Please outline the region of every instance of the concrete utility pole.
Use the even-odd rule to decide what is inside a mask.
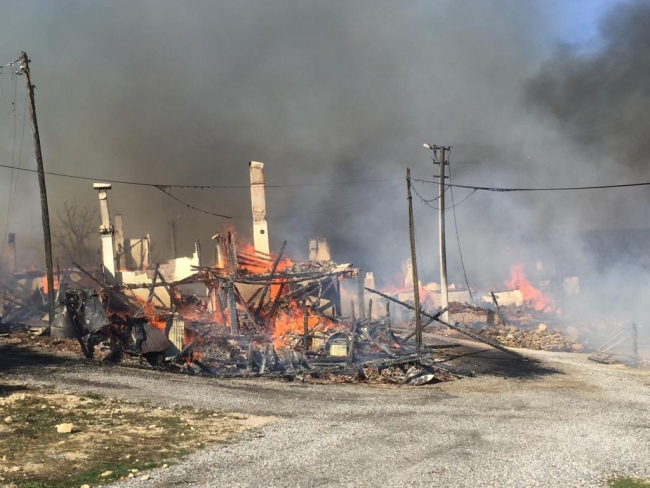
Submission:
[[[445,187],[444,185],[446,161],[446,147],[440,147],[439,172],[439,231],[439,245],[441,300],[441,305],[442,309],[448,308],[448,290],[447,279],[446,256],[445,223]],[[449,313],[445,312],[442,316],[442,321],[449,322]]]
[[[421,313],[419,298],[419,284],[417,271],[416,250],[415,234],[413,213],[411,187],[411,183],[410,168],[407,168],[406,173],[407,195],[408,208],[409,230],[410,246],[412,266],[413,288],[415,316],[415,337],[417,349],[420,349],[422,345],[422,332]]]
[[[27,54],[23,51],[20,56],[20,67],[21,73],[25,78],[26,89],[29,100],[29,109],[35,149],[41,202],[42,224],[43,225],[46,268],[48,290],[49,322],[51,324],[54,317],[54,308],[55,304],[54,291],[53,266],[51,236],[48,204],[42,154],[35,106],[34,87],[31,82],[31,77],[29,65],[29,60]]]

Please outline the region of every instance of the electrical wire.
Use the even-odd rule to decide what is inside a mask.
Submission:
[[[450,186],[451,191],[450,194],[452,202],[452,210],[454,221],[454,225],[460,260],[464,278],[469,296],[475,307],[477,304],[472,293],[470,285],[468,279],[461,246],[458,227],[456,212],[455,207],[457,206],[454,202],[454,196],[453,187]],[[450,184],[452,181],[452,166],[450,161],[449,163],[449,178]],[[471,194],[466,197],[463,201],[464,201],[475,193],[478,190],[473,190]],[[461,201],[459,204],[463,202]]]
[[[436,210],[439,210],[439,207],[432,206],[429,202],[439,199],[439,197],[435,199],[431,200],[426,200],[417,190],[413,185],[412,187],[414,192],[421,200],[424,203],[429,207]],[[451,207],[447,207],[445,210],[452,209],[461,204],[471,197],[477,190],[475,188],[473,191],[459,202],[457,204],[453,204],[453,201]],[[451,185],[447,184],[447,189],[451,189]],[[419,179],[414,181],[420,181]]]
[[[265,220],[275,220],[291,218],[308,215],[330,212],[338,209],[345,208],[356,205],[365,201],[380,197],[385,195],[402,184],[398,183],[382,192],[376,192],[368,196],[343,205],[326,207],[322,209],[310,212],[300,212],[279,216],[267,216]],[[213,216],[229,219],[242,220],[252,220],[252,217],[236,216],[229,216],[212,212],[195,206],[177,197],[166,191],[165,187],[156,187],[166,195],[187,207],[189,209]]]
[[[189,209],[213,216],[223,218],[230,219],[233,217],[219,214],[199,208],[188,203],[172,195],[172,194],[165,190],[165,188],[160,186],[154,186],[158,189],[171,198],[184,205]]]
[[[528,188],[521,188],[493,187],[457,184],[447,183],[448,186],[458,188],[472,189],[478,191],[505,192],[524,192],[547,191],[573,191],[586,190],[605,189],[650,186],[650,182],[640,182],[638,183],[615,184],[575,187],[550,187]],[[415,179],[416,182],[432,184],[438,184],[437,181],[419,179]]]
[[[250,185],[195,185],[173,184],[161,184],[104,178],[82,176],[48,171],[44,171],[46,175],[99,182],[103,182],[120,184],[161,188],[178,188],[201,189],[250,189]],[[325,186],[341,186],[396,181],[402,181],[398,178],[392,178],[390,179],[360,180],[358,181],[334,182],[301,183],[291,184],[265,184],[265,188],[279,188],[302,187]],[[21,171],[34,172],[38,171],[26,168],[14,168],[11,166],[0,164],[0,168],[17,169]]]
[[[2,242],[0,246],[0,262],[4,256],[4,251],[9,229],[13,196],[15,195],[14,177],[17,172],[15,170],[16,127],[16,111],[17,89],[17,77],[15,77],[14,92],[14,96],[12,104],[12,112],[11,112],[13,121],[12,124],[13,128],[12,133],[12,158],[10,179],[9,186],[7,211],[5,218],[5,223],[3,233]]]
[[[27,96],[25,96],[23,111],[23,119],[21,139],[18,154],[17,165],[16,169],[20,169],[22,163],[21,160],[26,126],[27,112]],[[17,171],[14,186],[14,190],[13,195],[11,199],[9,211],[13,213],[14,205],[17,193],[17,188],[20,177],[20,171]]]

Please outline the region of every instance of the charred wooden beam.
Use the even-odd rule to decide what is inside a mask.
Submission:
[[[246,315],[251,322],[253,324],[257,325],[257,321],[255,317],[252,315],[248,307],[247,306],[246,302],[241,295],[236,285],[233,282],[233,290],[234,290],[237,302],[242,306]]]
[[[229,314],[230,318],[230,325],[231,333],[235,334],[239,334],[239,323],[237,314],[236,303],[235,290],[233,282],[228,282],[226,286],[228,303]]]
[[[122,295],[118,292],[110,288],[98,280],[77,263],[73,262],[71,263],[83,273],[90,278],[100,286],[107,294],[116,299],[128,310],[132,310],[132,305],[124,299]]]
[[[258,306],[254,314],[257,318],[259,315],[264,304],[264,302],[267,292],[270,287],[273,280],[274,275],[280,262],[286,246],[288,242],[285,240],[282,245],[277,257],[274,262],[271,271],[269,275],[268,282],[264,286]]]
[[[360,272],[356,277],[357,291],[357,296],[359,317],[360,321],[365,319],[365,308],[364,285],[363,278]]]
[[[352,320],[350,328],[350,334],[349,347],[347,357],[347,364],[349,368],[354,362],[354,351],[356,343],[357,327],[357,321],[355,316],[354,305],[353,300],[351,304],[352,310]]]
[[[275,298],[270,311],[266,319],[265,327],[268,327],[277,310],[279,304],[281,299],[282,293],[284,289],[286,283],[282,283]]]
[[[422,331],[423,330],[429,325],[435,321],[446,312],[449,310],[449,307],[444,307],[446,308],[442,309],[435,314],[434,315],[429,321],[421,326]],[[415,331],[410,333],[402,339],[405,343],[407,341],[416,334],[416,332]]]
[[[492,298],[493,304],[495,307],[498,315],[502,324],[504,325],[508,325],[506,320],[505,317],[501,311],[497,298],[494,292],[490,291],[491,296]]]
[[[498,342],[487,339],[458,325],[448,323],[426,312],[422,311],[421,314],[440,323],[469,337],[479,342],[489,345],[506,353],[521,359],[525,359],[525,356],[517,352],[513,351],[498,343]],[[409,304],[396,299],[376,290],[367,288],[367,290],[404,306],[412,310],[416,308]]]
[[[305,351],[308,351],[309,347],[309,334],[308,317],[309,311],[308,307],[304,306],[303,317],[303,335],[304,347]]]

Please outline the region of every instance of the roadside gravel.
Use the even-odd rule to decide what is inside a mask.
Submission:
[[[114,484],[120,487],[218,486],[238,487],[359,487],[410,487],[421,486],[458,487],[555,487],[605,486],[606,477],[617,474],[650,478],[650,372],[588,362],[585,354],[525,352],[558,372],[519,379],[488,375],[425,387],[375,387],[363,385],[315,385],[254,380],[213,380],[151,371],[89,365],[53,365],[20,372],[30,382],[49,384],[75,392],[93,392],[129,400],[147,400],[156,404],[197,406],[226,411],[278,417],[276,423],[247,433],[230,444],[213,446],[190,455],[177,465],[152,471],[147,481],[136,479]]]

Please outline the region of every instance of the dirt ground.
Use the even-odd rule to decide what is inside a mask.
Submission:
[[[72,356],[7,344],[0,346],[0,380],[83,396],[95,395],[130,403],[147,402],[155,407],[214,411],[229,416],[276,417],[276,421],[254,430],[241,430],[227,442],[207,445],[184,457],[176,464],[150,470],[146,481],[137,476],[116,483],[120,486],[138,487],[207,486],[336,486],[549,487],[604,486],[615,476],[650,478],[650,371],[595,364],[579,353],[526,352],[530,361],[517,361],[483,347],[455,352],[457,365],[480,372],[477,377],[422,387],[334,384],[319,385],[265,380],[220,380],[85,362]]]
[[[244,430],[260,427],[272,421],[270,417],[245,416],[188,407],[165,408],[151,406],[145,402],[126,402],[101,396],[91,392],[81,395],[58,391],[52,387],[40,387],[9,380],[0,382],[0,479],[5,486],[46,487],[97,485],[116,479],[139,477],[144,470],[174,462],[182,456],[212,443],[224,443]]]

